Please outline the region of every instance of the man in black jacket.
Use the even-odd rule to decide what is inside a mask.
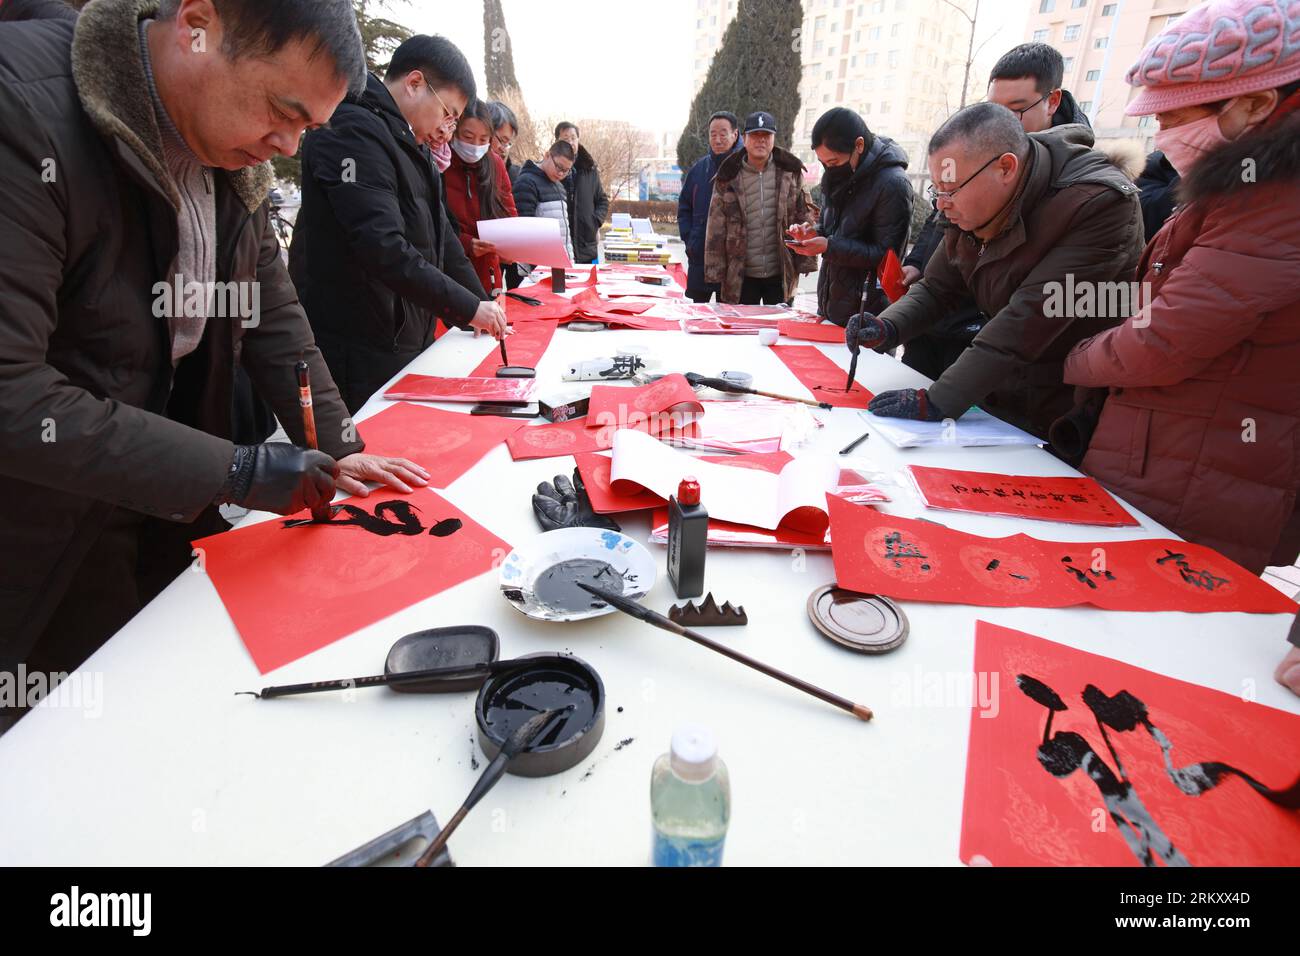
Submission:
[[[375,479],[405,490],[424,481],[411,463],[367,455],[328,373],[282,263],[268,211],[272,155],[292,155],[304,127],[323,122],[364,74],[363,50],[351,5],[344,0],[226,0],[218,5],[188,0],[95,0],[75,20],[53,5],[25,5],[33,21],[11,22],[23,7],[7,9],[0,27],[0,306],[0,676],[24,662],[29,674],[71,671],[192,562],[191,540],[227,528],[216,508],[222,503],[292,514]],[[245,444],[232,441],[231,392],[236,366],[242,364],[295,443]],[[293,369],[300,358],[310,366],[320,451],[307,451]],[[0,732],[11,717],[0,700]]]
[[[605,221],[609,208],[609,202],[601,184],[599,170],[590,152],[580,145],[580,132],[576,125],[568,121],[559,123],[555,130],[556,139],[568,142],[574,151],[575,157],[571,173],[565,180],[574,250],[575,263],[589,263],[597,260],[599,231]]]
[[[907,155],[892,139],[872,133],[860,116],[852,110],[836,106],[822,115],[811,130],[812,146],[824,170],[822,181],[822,207],[816,228],[801,227],[791,231],[795,253],[824,256],[818,279],[818,316],[842,326],[863,307],[863,288],[870,283],[866,303],[867,311],[881,312],[889,303],[875,278],[889,250],[900,254],[907,245],[914,191],[906,175]]]
[[[1006,107],[1016,114],[1027,134],[1041,131],[1073,122],[1091,127],[1087,117],[1079,108],[1070,92],[1061,88],[1065,64],[1060,53],[1046,43],[1025,43],[1012,48],[997,61],[990,74],[987,100]],[[953,311],[938,328],[907,342],[902,359],[903,363],[936,381],[962,354],[987,321],[971,301]],[[933,208],[903,263],[904,285],[910,286],[920,278],[931,256],[942,241],[947,221]]]
[[[1156,150],[1147,156],[1145,166],[1136,183],[1140,191],[1140,200],[1143,212],[1145,240],[1149,242],[1172,214],[1175,204],[1176,191],[1180,181],[1179,175],[1162,151]]]
[[[515,182],[513,191],[517,212],[520,217],[550,218],[556,220],[570,258],[576,260],[570,226],[569,202],[564,184],[573,167],[575,155],[568,141],[556,140],[539,164],[530,160],[525,163]],[[531,264],[525,264],[526,271],[531,271]]]
[[[307,133],[302,149],[303,197],[290,254],[290,269],[319,344],[350,411],[355,411],[432,342],[437,318],[454,327],[486,332],[500,339],[507,332],[504,312],[484,291],[444,210],[442,181],[428,150],[449,140],[457,118],[475,94],[474,76],[462,53],[445,37],[417,35],[402,43],[394,53],[384,81],[370,73],[364,93],[341,104],[326,127]]]

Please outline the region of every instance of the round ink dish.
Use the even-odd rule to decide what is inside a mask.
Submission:
[[[908,621],[903,611],[895,602],[882,596],[851,591],[829,584],[815,590],[808,599],[807,607],[810,618],[819,631],[832,641],[853,651],[870,654],[880,654],[895,650],[905,642],[908,634]]]
[[[600,677],[590,665],[578,658],[567,654],[533,654],[519,658],[520,666],[496,675],[482,685],[475,704],[478,745],[489,760],[495,757],[511,734],[537,713],[572,705],[572,710],[514,758],[508,766],[508,773],[529,777],[547,776],[573,767],[589,756],[598,744],[604,728],[605,690]]]
[[[564,528],[540,534],[508,555],[499,570],[499,586],[506,599],[526,616],[545,621],[575,621],[611,613],[616,609],[577,586],[579,581],[634,598],[642,597],[653,587],[656,577],[655,561],[648,550],[638,542],[618,532],[592,528]]]
[[[569,322],[566,327],[567,331],[578,332],[589,332],[602,331],[606,329],[607,325],[602,322],[582,320],[575,320]]]

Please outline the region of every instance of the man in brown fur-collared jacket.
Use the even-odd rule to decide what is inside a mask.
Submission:
[[[792,301],[800,274],[817,271],[817,257],[795,255],[785,244],[789,228],[817,218],[817,210],[803,187],[804,166],[792,153],[775,146],[775,122],[770,114],[762,111],[749,115],[744,126],[744,149],[736,151],[719,165],[709,210],[705,243],[705,282],[720,284],[719,302],[770,305]]]

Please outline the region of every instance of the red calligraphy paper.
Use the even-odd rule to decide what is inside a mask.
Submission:
[[[682,374],[674,372],[644,386],[630,387],[607,385],[597,385],[592,388],[587,420],[589,427],[604,427],[615,424],[631,427],[645,420],[655,420],[658,427],[666,427],[670,421],[675,425],[685,424],[703,413],[703,407],[690,384]]]
[[[896,253],[892,247],[886,253],[880,272],[880,283],[891,303],[897,301],[907,293],[907,287],[904,283],[903,269]]]
[[[683,266],[679,263],[672,263],[665,267],[679,287],[684,290],[688,288],[688,278],[687,273]]]
[[[544,355],[556,331],[556,324],[552,322],[524,322],[513,327],[513,332],[506,337],[507,357],[511,366],[536,367]],[[470,375],[487,377],[494,376],[497,370],[505,364],[501,360],[499,344],[494,339],[492,349]]]
[[[800,340],[834,344],[844,344],[846,340],[844,328],[833,324],[790,320],[780,320],[779,325],[780,336]]]
[[[395,400],[432,401],[458,403],[494,402],[524,404],[531,402],[535,387],[535,381],[531,379],[500,379],[488,377],[476,377],[454,378],[409,374],[400,379],[383,394],[386,399]]]
[[[831,548],[829,532],[817,533],[800,531],[784,527],[768,530],[753,526],[710,519],[707,524],[706,541],[709,546],[750,548],[795,549],[825,551]],[[667,507],[660,507],[654,512],[649,539],[651,543],[666,544],[668,536],[669,513]]]
[[[513,460],[517,461],[587,453],[611,448],[614,435],[618,429],[618,424],[601,427],[588,427],[588,417],[584,416],[561,423],[524,427],[512,434],[506,441]],[[644,420],[632,427],[639,431],[650,431],[649,422]]]
[[[651,491],[641,488],[630,493],[615,491],[611,485],[611,458],[606,455],[589,453],[575,455],[575,461],[589,495],[593,511],[602,514],[649,509],[664,506],[665,500]],[[701,456],[701,460],[733,467],[754,468],[776,474],[792,459],[787,453],[778,452],[771,454],[724,456]]]
[[[444,489],[471,468],[490,450],[523,425],[521,421],[489,416],[477,416],[407,403],[399,403],[384,409],[360,424],[361,435],[366,444],[366,453],[394,457],[404,457],[424,467],[430,474],[430,486]]]
[[[611,327],[652,331],[656,330],[679,331],[682,324],[677,319],[648,316],[642,314],[658,304],[655,300],[636,300],[626,299],[612,301],[600,298],[594,290],[586,290],[574,298],[580,310],[572,317],[603,322]]]
[[[1091,865],[1293,866],[1300,862],[1300,813],[1263,798],[1237,773],[1205,768],[1225,764],[1275,791],[1293,785],[1300,762],[1300,716],[982,621],[977,626],[960,855],[964,862],[1002,866]]]
[[[589,272],[585,270],[566,270],[565,285],[566,289],[584,288],[594,286],[598,280],[597,265],[592,265]],[[548,271],[535,285],[526,287],[530,289],[539,287],[548,291],[552,291],[552,274]]]
[[[925,504],[930,508],[1101,526],[1140,526],[1138,522],[1094,479],[1087,477],[1052,477],[1018,476],[911,465],[908,469]]]
[[[837,407],[865,409],[874,394],[855,381],[850,391],[846,391],[847,371],[829,358],[815,346],[775,346],[771,350],[819,402],[825,402]]]
[[[1164,538],[1109,542],[1063,542],[1043,540],[1021,534],[992,539],[958,531],[930,522],[884,514],[872,508],[851,504],[831,494],[828,509],[835,546],[833,551],[838,583],[846,589],[906,599],[986,606],[1062,607],[1088,603],[1107,610],[1150,611],[1296,613],[1298,605],[1254,575],[1208,547]]]
[[[276,669],[416,603],[491,570],[511,547],[432,490],[420,489],[407,496],[383,491],[337,503],[330,523],[312,523],[306,511],[292,518],[266,521],[192,542],[260,673]]]
[[[604,299],[593,289],[587,289],[575,296],[573,300],[583,316],[600,315],[611,313],[631,315],[641,314],[659,303],[657,299],[622,299],[616,300]]]
[[[504,307],[509,323],[529,323],[537,321],[565,321],[572,317],[577,308],[572,298],[554,293],[539,284],[512,290],[513,294],[504,295],[499,300]],[[538,302],[538,304],[522,301],[515,295]]]

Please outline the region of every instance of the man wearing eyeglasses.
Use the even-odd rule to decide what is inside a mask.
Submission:
[[[1142,249],[1142,220],[1136,187],[1116,159],[1091,148],[1092,132],[1075,124],[1026,135],[1016,114],[997,103],[978,103],[958,111],[933,134],[928,149],[932,199],[948,222],[943,241],[908,294],[877,315],[853,316],[845,330],[848,347],[887,350],[932,328],[967,298],[990,319],[961,356],[927,389],[902,389],[877,394],[868,410],[882,416],[936,421],[959,417],[974,404],[1046,440],[1049,425],[1071,409],[1073,390],[1063,383],[1063,359],[1074,343],[1121,322],[1126,315],[1110,315],[1100,295],[1075,301],[1067,290],[1099,289],[1099,284],[1130,280]]]
[[[990,73],[986,100],[1005,106],[1017,115],[1026,133],[1034,133],[1070,123],[1079,123],[1090,128],[1089,121],[1068,91],[1061,88],[1064,74],[1064,60],[1056,49],[1045,43],[1023,43],[1001,56]],[[988,319],[969,301],[959,306],[933,330],[910,341],[902,357],[903,363],[935,380],[958,359]],[[930,258],[941,242],[946,222],[936,207],[931,213],[903,261],[903,282],[907,287],[920,279]]]
[[[530,160],[525,163],[514,185],[514,197],[519,217],[549,218],[557,220],[569,256],[573,260],[574,248],[570,227],[568,195],[563,183],[573,168],[576,156],[571,144],[563,140],[556,140],[539,164]]]
[[[429,151],[450,142],[457,119],[477,90],[471,67],[453,43],[440,36],[416,35],[396,48],[384,79],[370,73],[364,93],[341,104],[325,128],[308,133],[302,146],[303,196],[290,254],[290,269],[319,344],[350,411],[355,411],[433,341],[436,321],[501,337],[507,333],[505,313],[485,292],[445,212],[442,181]]]

